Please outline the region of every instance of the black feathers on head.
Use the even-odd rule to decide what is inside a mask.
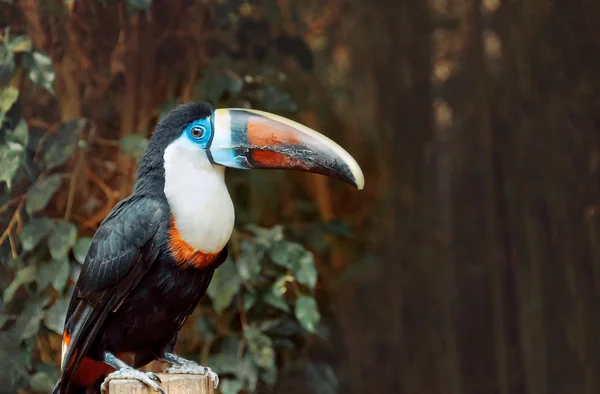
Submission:
[[[156,188],[162,192],[164,184],[164,152],[167,146],[179,137],[187,125],[196,120],[205,118],[211,115],[214,110],[208,103],[202,102],[189,102],[191,103],[182,104],[170,111],[165,117],[160,120],[151,136],[148,147],[140,159],[138,169],[135,187],[136,191],[141,189]]]

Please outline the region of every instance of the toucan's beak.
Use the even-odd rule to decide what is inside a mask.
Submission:
[[[213,163],[233,168],[248,169],[267,168],[300,170],[335,177],[347,182],[361,190],[364,185],[364,178],[360,167],[350,154],[327,137],[303,125],[280,116],[261,111],[245,109],[216,109],[213,114],[213,138],[208,149]]]

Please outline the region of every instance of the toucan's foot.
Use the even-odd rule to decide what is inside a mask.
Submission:
[[[142,372],[130,367],[126,367],[111,373],[106,377],[101,386],[101,393],[104,394],[108,393],[109,382],[112,380],[126,379],[127,380],[136,380],[148,386],[153,389],[153,390],[162,394],[165,394],[165,392],[158,383],[162,383],[160,379],[156,374],[149,372]]]
[[[166,353],[162,360],[173,364],[164,372],[170,374],[196,374],[208,376],[213,383],[215,389],[217,389],[219,382],[219,376],[208,367],[202,366],[192,361],[184,359],[171,353]]]

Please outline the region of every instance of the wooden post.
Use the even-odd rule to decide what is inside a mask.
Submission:
[[[207,376],[186,374],[157,374],[162,381],[161,386],[166,394],[215,394],[212,381]],[[154,391],[140,382],[133,380],[118,380],[116,379],[109,382],[109,387],[108,394],[158,394]]]

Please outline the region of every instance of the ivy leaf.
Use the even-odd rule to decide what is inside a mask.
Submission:
[[[44,144],[44,155],[43,159],[46,170],[49,170],[64,164],[72,155],[76,143],[78,139],[78,134],[85,126],[87,122],[85,119],[73,119],[62,124],[55,133],[48,136]]]
[[[52,63],[52,59],[44,52],[38,49],[37,49],[30,53],[25,53],[23,57],[23,66],[28,72],[29,78],[35,83],[54,95],[55,93],[53,88],[53,84],[55,79],[55,71]]]
[[[63,333],[64,324],[65,318],[69,304],[69,299],[61,298],[50,308],[46,312],[44,319],[44,323],[46,327],[55,332],[59,334]]]
[[[241,279],[233,262],[228,258],[215,272],[212,280],[207,292],[213,303],[215,310],[220,313],[229,306],[234,296],[238,293],[241,283]]]
[[[27,193],[26,206],[26,210],[30,215],[39,211],[45,208],[54,194],[56,193],[61,183],[61,174],[53,174],[36,181],[29,189]]]
[[[269,289],[263,296],[263,301],[272,306],[286,312],[290,312],[290,307],[286,301],[284,297],[287,290],[286,283],[292,279],[289,275],[285,275],[278,278]]]
[[[277,367],[275,364],[274,367],[261,372],[261,378],[267,385],[272,386],[277,382]]]
[[[73,253],[76,260],[81,264],[83,264],[88,251],[93,239],[90,237],[83,237],[78,239],[73,248]]]
[[[69,222],[59,222],[50,236],[48,242],[50,253],[53,259],[57,260],[66,257],[69,251],[75,243],[77,239],[77,229],[75,225]]]
[[[43,318],[45,313],[43,309],[48,303],[51,297],[42,297],[35,299],[30,299],[26,306],[17,319],[14,329],[18,334],[21,341],[32,337],[38,333],[39,325]]]
[[[225,352],[220,353],[216,354],[210,356],[208,363],[215,372],[219,374],[235,374],[237,369],[237,364],[239,361],[236,354]]]
[[[59,294],[65,288],[70,272],[70,265],[67,258],[54,260],[47,264],[46,264],[39,268],[36,277],[36,281],[38,288],[40,291],[46,288],[50,284]]]
[[[46,394],[52,391],[55,382],[44,372],[37,372],[31,377],[30,384],[31,388],[34,393]]]
[[[147,138],[141,135],[132,134],[124,137],[119,140],[120,148],[123,153],[128,156],[136,159],[142,156],[148,146],[149,142]]]
[[[253,361],[258,367],[269,370],[275,368],[275,353],[273,347],[271,338],[264,334],[256,328],[252,327],[246,327],[244,330],[244,336],[247,341],[249,351]]]
[[[3,362],[0,372],[0,382],[2,382],[2,390],[6,393],[16,393],[18,387],[25,383],[28,378],[28,352],[20,347],[20,343],[15,332],[4,332],[0,331],[0,360],[10,360],[10,362]]]
[[[29,52],[32,48],[31,40],[28,36],[24,35],[20,35],[12,38],[8,44],[12,51],[15,52]]]
[[[21,118],[16,127],[12,130],[8,130],[5,135],[5,145],[0,146],[0,162],[2,162],[2,166],[0,166],[0,182],[5,181],[9,189],[11,185],[11,182],[23,159],[28,141],[28,127],[26,122]]]
[[[268,248],[277,242],[283,240],[283,228],[281,225],[277,225],[269,229],[260,227],[255,225],[249,225],[245,227],[255,234],[255,242]]]
[[[14,54],[12,48],[8,45],[0,43],[0,88],[5,87],[10,81],[13,75],[15,65],[14,60]]]
[[[54,227],[54,221],[45,217],[40,218],[35,218],[25,225],[20,237],[22,246],[25,251],[31,251],[38,245],[40,241],[50,233]]]
[[[246,291],[243,295],[243,307],[245,311],[249,311],[256,303],[256,296],[251,293],[247,292]]]
[[[236,394],[240,391],[241,391],[243,387],[243,383],[240,381],[236,379],[223,379],[220,384],[220,392],[223,394]]]
[[[295,313],[298,320],[304,328],[308,331],[312,333],[316,333],[316,326],[320,319],[320,314],[318,310],[317,304],[314,298],[302,295],[297,298],[295,309]]]
[[[24,151],[20,146],[8,145],[0,145],[0,161],[2,164],[0,167],[0,182],[4,181],[10,189],[12,180],[18,169],[21,163]],[[0,113],[0,117],[2,116]]]
[[[317,271],[315,265],[314,258],[311,252],[307,251],[301,244],[293,242],[282,241],[274,245],[270,252],[270,256],[274,263],[275,263],[291,270],[294,274],[298,282],[305,284],[313,291],[317,282]]]
[[[19,91],[15,88],[10,86],[0,91],[0,125],[2,124],[7,113],[11,108],[17,100],[19,96]]]
[[[24,119],[20,119],[17,125],[12,132],[7,133],[6,138],[7,142],[14,144],[20,145],[24,150],[28,143],[29,138],[28,127],[27,123]]]
[[[339,385],[334,371],[330,364],[313,362],[308,362],[306,365],[306,380],[314,393],[319,394],[337,394]]]
[[[3,297],[4,303],[9,303],[12,299],[16,291],[21,285],[25,285],[31,283],[35,280],[36,274],[36,266],[32,265],[21,269],[16,273],[15,277],[8,287],[4,290]]]
[[[260,273],[261,269],[261,265],[260,264],[265,253],[264,248],[260,245],[243,240],[241,244],[241,253],[236,263],[239,274],[244,281],[250,280]]]

